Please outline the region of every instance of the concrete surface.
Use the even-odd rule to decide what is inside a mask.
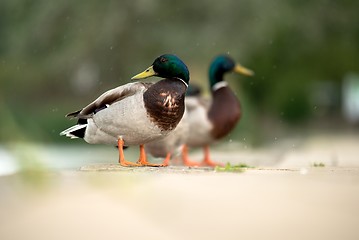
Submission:
[[[256,168],[246,169],[242,172],[218,172],[208,168],[188,168],[177,166],[166,168],[123,168],[113,163],[85,163],[80,170],[72,170],[56,169],[31,172],[26,171],[0,178],[0,240],[36,239],[203,239],[359,239],[359,164],[358,155],[359,138],[353,134],[340,137],[320,136],[307,139],[301,143],[289,141],[263,149],[249,149],[233,150],[231,146],[213,151],[213,158],[234,163],[244,162]],[[198,161],[201,157],[201,152],[196,152],[191,156]],[[316,163],[323,163],[325,167],[312,167]]]

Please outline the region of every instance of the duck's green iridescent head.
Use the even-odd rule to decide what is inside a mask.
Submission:
[[[213,90],[213,86],[222,81],[223,81],[223,77],[225,73],[230,72],[235,72],[244,75],[248,76],[252,76],[254,74],[253,71],[242,66],[239,63],[235,63],[229,56],[223,55],[218,55],[212,62],[209,69],[209,74],[210,86]]]
[[[180,59],[176,56],[172,54],[165,54],[155,59],[155,60],[151,66],[144,71],[131,78],[132,79],[140,79],[147,78],[152,76],[156,76],[170,79],[173,78],[177,78],[183,80],[187,85],[188,87],[189,81],[189,72],[187,67],[181,59]]]

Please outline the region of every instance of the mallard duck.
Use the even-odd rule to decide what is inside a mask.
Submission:
[[[186,141],[187,137],[189,133],[189,129],[187,115],[187,111],[185,110],[184,114],[181,120],[175,129],[165,137],[155,141],[150,142],[145,145],[145,149],[147,153],[148,153],[154,157],[160,158],[164,158],[163,164],[168,165],[172,157],[179,154],[183,145]],[[198,86],[191,84],[187,89],[186,94],[186,98],[200,95],[201,90]]]
[[[133,77],[132,80],[138,79],[142,79],[153,76],[165,78],[155,83],[134,82],[123,85],[108,91],[104,93],[94,101],[79,111],[67,114],[66,116],[79,119],[77,125],[69,128],[59,134],[72,138],[83,138],[87,143],[94,144],[104,144],[117,145],[119,152],[119,163],[123,166],[165,166],[162,164],[152,164],[147,161],[144,145],[149,142],[165,136],[175,129],[183,116],[185,107],[184,103],[185,93],[189,83],[189,72],[187,66],[176,55],[166,54],[157,58],[149,68]],[[140,155],[139,160],[135,163],[125,160],[123,150],[123,146],[140,145]]]
[[[234,128],[241,117],[242,112],[240,103],[223,78],[225,73],[234,72],[249,76],[253,76],[253,71],[250,70],[233,61],[228,55],[219,55],[212,62],[209,69],[209,80],[212,98],[213,100],[209,101],[200,97],[186,97],[185,103],[188,114],[187,118],[189,129],[189,133],[182,151],[182,155],[183,163],[188,166],[208,165],[211,166],[222,165],[212,161],[210,158],[209,147],[212,143],[224,137]],[[201,164],[190,161],[188,157],[188,147],[203,147],[204,151],[204,159]]]

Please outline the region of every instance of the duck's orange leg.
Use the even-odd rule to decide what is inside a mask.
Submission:
[[[221,163],[219,163],[212,161],[210,158],[210,154],[209,147],[207,144],[204,148],[204,160],[202,161],[201,166],[209,166],[213,167],[218,166],[225,166]]]
[[[188,157],[188,149],[187,145],[183,145],[182,152],[182,160],[184,165],[187,166],[193,167],[198,166],[196,167],[200,166],[200,163],[195,162],[190,160]]]
[[[159,167],[164,167],[168,165],[160,164],[156,164],[150,163],[147,161],[147,157],[145,152],[144,145],[140,145],[140,156],[138,161],[137,162],[140,166],[144,166]]]
[[[171,158],[171,154],[172,153],[168,152],[165,159],[164,159],[162,164],[166,166],[168,166]]]
[[[119,161],[120,165],[125,167],[136,166],[140,166],[139,164],[127,161],[126,159],[125,161],[123,149],[124,145],[124,141],[122,139],[118,139],[118,143],[119,157]]]

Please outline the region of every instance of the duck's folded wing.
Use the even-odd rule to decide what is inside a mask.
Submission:
[[[136,82],[134,83],[129,83],[110,90],[104,93],[100,96],[94,101],[82,109],[75,112],[70,113],[66,115],[66,117],[83,118],[87,118],[91,117],[94,113],[98,112],[114,103],[122,100],[123,99],[133,95],[139,91],[143,90],[148,88],[153,83],[146,83]]]

